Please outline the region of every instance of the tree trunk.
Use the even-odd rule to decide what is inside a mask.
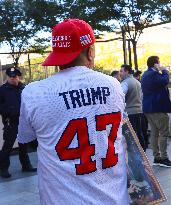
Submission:
[[[29,75],[29,82],[33,81],[32,80],[32,73],[31,69],[30,56],[28,52],[28,61]]]
[[[129,64],[132,68],[132,54],[131,49],[130,40],[128,40],[128,46],[129,60]]]
[[[137,51],[137,41],[135,40],[130,41],[132,42],[133,48],[134,58],[134,62],[135,70],[138,71],[138,64]]]
[[[127,54],[126,41],[126,34],[122,26],[121,31],[122,29],[122,33],[123,47],[124,60],[124,64],[127,64]]]
[[[17,69],[19,62],[19,57],[14,57],[16,58],[13,58],[14,63],[14,67],[16,67]]]

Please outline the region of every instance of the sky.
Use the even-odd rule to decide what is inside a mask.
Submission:
[[[12,59],[8,57],[10,56],[7,54],[0,54],[0,57],[1,65],[10,64],[12,63]],[[1,44],[0,45],[0,53],[7,53],[11,52],[10,47],[5,43]],[[40,38],[45,36],[47,37],[51,37],[51,33],[49,32],[41,32],[43,31],[40,32],[37,34]],[[31,43],[33,43],[33,40],[31,40]]]

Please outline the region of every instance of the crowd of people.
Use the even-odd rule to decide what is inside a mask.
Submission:
[[[126,105],[125,110],[142,147],[146,151],[147,146],[148,148],[149,140],[148,127],[150,127],[150,140],[153,151],[154,161],[153,165],[158,165],[166,167],[171,167],[171,162],[168,157],[167,150],[167,139],[169,135],[169,117],[168,113],[171,113],[171,103],[169,91],[168,87],[169,83],[169,73],[165,67],[160,65],[160,61],[158,56],[150,56],[147,60],[147,65],[148,69],[144,73],[141,79],[141,71],[137,71],[134,73],[130,65],[122,65],[120,71],[112,71],[111,75],[120,81],[123,91],[125,95],[125,101]]]
[[[32,166],[27,153],[27,143],[37,139],[38,143],[38,170],[40,201],[42,205],[71,204],[104,204],[126,205],[130,204],[127,187],[127,175],[124,148],[122,142],[122,118],[125,113],[128,117],[137,136],[142,147],[145,152],[149,142],[147,130],[149,122],[151,130],[151,141],[154,158],[154,164],[171,167],[171,162],[168,157],[167,150],[167,138],[169,134],[169,119],[167,113],[171,113],[171,103],[167,86],[169,82],[169,75],[167,70],[161,66],[157,56],[152,56],[148,58],[147,63],[148,68],[140,80],[141,71],[134,74],[130,65],[122,65],[120,71],[112,71],[112,77],[93,70],[95,54],[95,37],[92,29],[90,25],[83,21],[78,19],[68,19],[54,27],[52,33],[52,52],[42,65],[47,66],[59,66],[59,72],[49,78],[36,82],[31,83],[25,87],[20,81],[21,72],[16,68],[7,69],[7,83],[0,87],[0,112],[4,126],[4,143],[0,155],[0,176],[6,178],[12,177],[8,170],[10,164],[9,157],[14,143],[17,137],[19,144],[19,157],[22,167],[22,171],[37,171]]]

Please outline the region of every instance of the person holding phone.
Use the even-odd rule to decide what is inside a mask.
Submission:
[[[160,65],[160,61],[158,56],[152,56],[148,58],[147,63],[148,69],[144,73],[142,77],[141,83],[143,95],[143,111],[147,118],[151,128],[151,142],[153,151],[154,159],[154,165],[157,165],[167,167],[171,167],[171,162],[168,157],[167,150],[167,139],[169,135],[169,118],[168,113],[171,113],[171,104],[168,87],[169,79],[169,74],[164,66]]]

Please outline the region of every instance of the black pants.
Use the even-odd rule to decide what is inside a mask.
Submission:
[[[146,146],[147,148],[149,143],[148,126],[148,121],[145,115],[143,113],[142,118],[142,130],[144,138],[144,139]]]
[[[4,127],[4,131],[3,135],[4,143],[0,152],[0,169],[8,169],[10,165],[10,154],[11,152],[16,139],[18,131],[18,125],[16,124],[11,124],[9,125],[5,124]],[[30,164],[29,155],[28,157],[27,150],[27,144],[20,144],[19,142],[19,159],[23,168],[27,168]]]
[[[128,117],[133,128],[135,132],[136,133],[140,143],[144,151],[146,151],[146,147],[143,133],[143,128],[142,130],[143,124],[143,114],[139,113],[140,114],[134,114],[128,115]]]

